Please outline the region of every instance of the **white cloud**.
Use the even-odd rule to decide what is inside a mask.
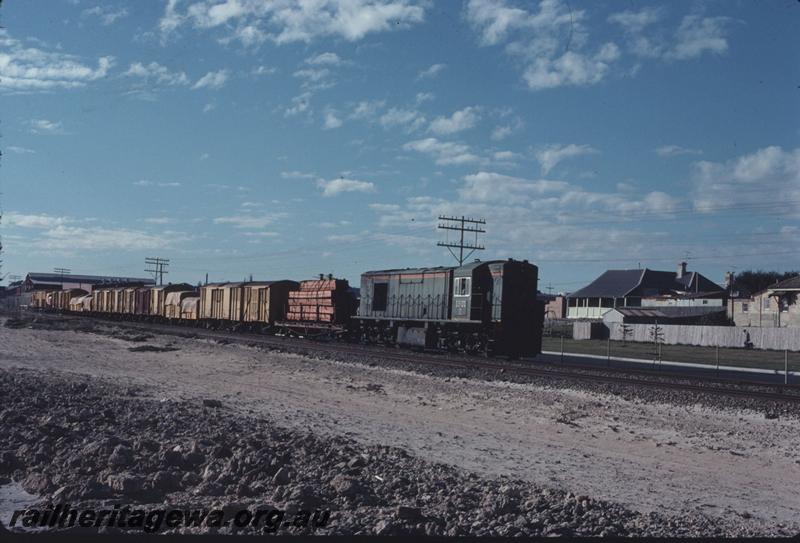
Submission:
[[[128,250],[161,248],[175,242],[185,240],[185,236],[171,233],[162,237],[135,230],[120,228],[108,228],[96,226],[81,226],[78,219],[40,214],[23,214],[12,212],[3,216],[6,225],[29,229],[37,231],[36,237],[26,240],[26,247],[53,250],[107,250],[111,249]]]
[[[342,59],[335,53],[329,52],[324,52],[312,57],[307,58],[305,62],[312,65],[333,65],[331,66],[339,65],[343,63]]]
[[[326,68],[322,68],[320,69],[303,69],[295,71],[293,74],[296,77],[305,79],[311,82],[317,82],[330,75],[330,71]]]
[[[491,133],[491,139],[495,141],[499,141],[503,140],[522,129],[524,125],[523,121],[518,116],[509,123],[496,126]]]
[[[316,177],[314,174],[297,171],[285,171],[280,174],[283,179],[312,179]]]
[[[250,237],[266,237],[270,238],[277,237],[280,235],[277,232],[263,231],[261,232],[244,232],[243,235]]]
[[[266,75],[270,75],[276,73],[277,69],[275,67],[271,67],[262,65],[259,65],[251,70],[251,75],[258,76]]]
[[[361,120],[369,120],[375,117],[380,109],[385,105],[385,101],[360,101],[355,106],[351,115],[351,118]]]
[[[43,249],[56,250],[63,250],[67,247],[71,250],[134,250],[155,249],[167,247],[176,242],[185,241],[186,237],[172,232],[161,235],[155,235],[135,230],[121,228],[81,227],[58,226],[50,230],[43,232],[41,238],[33,242],[33,246]]]
[[[310,92],[304,92],[292,98],[292,105],[284,110],[284,116],[292,116],[308,111],[310,106],[310,99],[312,95]]]
[[[341,127],[343,123],[337,116],[335,111],[331,110],[325,112],[323,127],[325,129],[333,129]]]
[[[692,149],[683,147],[676,145],[663,145],[665,146],[658,147],[655,151],[659,156],[664,157],[668,157],[684,155],[700,155],[704,153],[700,150]]]
[[[635,228],[635,221],[642,217],[659,216],[668,217],[678,204],[678,199],[664,193],[653,192],[639,196],[633,193],[593,192],[568,182],[514,177],[487,171],[464,176],[453,199],[418,196],[409,197],[401,207],[378,208],[380,226],[404,227],[410,224],[423,225],[429,221],[431,231],[435,231],[435,222],[428,219],[441,215],[462,214],[486,219],[492,234],[491,249],[485,253],[487,258],[503,258],[522,254],[530,256],[535,263],[549,259],[563,258],[582,259],[608,256],[638,258],[665,237],[661,232],[648,232]],[[603,227],[596,224],[586,225],[586,218],[594,216],[606,220],[627,222],[623,227]],[[436,239],[432,234],[429,239],[419,241],[421,245],[432,246]]]
[[[317,186],[323,190],[323,196],[330,197],[346,192],[356,192],[369,193],[376,192],[375,186],[372,182],[368,182],[350,179],[339,178],[328,181],[321,179],[317,181]]]
[[[118,20],[128,16],[129,13],[126,7],[102,6],[97,6],[95,7],[86,9],[81,13],[82,17],[87,17],[91,16],[98,17],[103,25],[107,26],[112,24]]]
[[[191,88],[195,89],[207,88],[212,89],[218,89],[225,85],[228,78],[228,70],[223,69],[215,72],[209,72],[197,81]]]
[[[608,17],[608,21],[614,23],[619,24],[626,32],[635,33],[640,33],[646,28],[662,19],[664,14],[664,9],[659,7],[648,6],[639,11],[625,10],[625,11],[613,14]]]
[[[140,62],[136,62],[131,64],[128,70],[121,75],[128,77],[134,77],[142,79],[146,82],[161,85],[173,86],[180,85],[187,85],[191,82],[184,72],[174,72],[156,62],[152,62],[146,65]]]
[[[8,151],[16,154],[34,154],[35,150],[24,147],[11,145],[11,146],[6,147]]]
[[[618,47],[613,43],[606,43],[596,49],[594,53],[585,53],[588,35],[582,21],[587,17],[585,11],[573,9],[563,0],[542,0],[538,5],[538,11],[529,11],[521,7],[510,6],[505,0],[470,0],[467,5],[466,16],[470,24],[478,31],[480,43],[484,46],[493,46],[508,41],[505,51],[522,59],[524,67],[523,78],[531,90],[538,90],[556,88],[562,86],[584,86],[599,83],[608,75],[612,65],[619,57]],[[530,4],[522,4],[525,8]]]
[[[226,0],[220,1],[202,0],[189,3],[182,13],[177,10],[177,0],[169,0],[164,15],[159,24],[163,39],[167,38],[182,25],[188,23],[199,29],[212,29],[220,27],[232,31],[228,39],[238,39],[247,45],[242,38],[243,33],[252,43],[257,35],[259,40],[269,39],[278,44],[282,44],[300,41],[308,43],[315,39],[329,36],[340,37],[350,41],[358,41],[368,34],[408,27],[425,19],[423,7],[410,4],[409,0],[316,0],[312,2],[297,2],[293,0],[276,0],[269,2],[237,0]]]
[[[699,161],[693,165],[693,189],[692,194],[695,208],[701,211],[710,211],[720,206],[734,205],[753,206],[750,210],[745,209],[743,213],[750,215],[766,210],[787,211],[795,214],[800,213],[800,148],[785,150],[777,146],[771,146],[726,162]]]
[[[158,187],[163,188],[178,187],[182,184],[178,182],[155,182],[148,180],[143,179],[133,182],[133,186],[146,187]]]
[[[279,213],[275,214],[258,216],[252,215],[238,215],[216,218],[212,221],[216,224],[228,224],[232,225],[236,228],[243,229],[259,229],[271,224],[280,219],[287,216],[285,213]]]
[[[60,135],[65,134],[62,123],[59,121],[52,121],[44,119],[35,119],[28,121],[29,132],[33,134],[42,135]]]
[[[418,79],[434,78],[446,68],[446,64],[437,63],[432,65],[424,70],[420,71],[417,76]]]
[[[495,151],[492,156],[495,160],[504,161],[510,161],[519,157],[516,153],[509,151]]]
[[[417,140],[406,143],[403,147],[406,150],[411,150],[430,155],[435,159],[436,164],[441,165],[462,165],[476,162],[480,160],[478,156],[472,153],[467,145],[450,142],[444,142],[434,138],[424,138],[426,139]]]
[[[555,88],[563,86],[584,86],[596,84],[603,80],[610,70],[610,64],[619,58],[619,49],[614,43],[606,43],[592,56],[569,51],[557,58],[540,57],[527,67],[522,76],[531,90],[537,90]]]
[[[475,126],[479,118],[477,107],[467,107],[453,113],[450,117],[438,117],[430,123],[429,130],[438,135],[448,135],[469,129]]]
[[[68,223],[70,219],[66,217],[58,217],[45,214],[24,214],[13,212],[9,212],[3,216],[3,221],[6,226],[15,226],[25,228],[51,228]]]
[[[562,193],[569,188],[569,183],[558,181],[539,180],[533,181],[521,178],[508,176],[496,173],[482,171],[464,177],[465,184],[459,191],[460,197],[465,200],[481,202],[498,202],[509,204],[524,202],[534,196],[555,193]]]
[[[396,204],[373,203],[368,205],[369,208],[377,212],[383,212],[398,211],[400,210],[400,206]]]
[[[167,0],[164,14],[158,24],[163,43],[172,33],[176,29],[184,22],[184,17],[177,12],[176,7],[179,0]]]
[[[608,16],[608,22],[620,25],[625,32],[630,52],[634,55],[647,58],[660,58],[670,60],[685,60],[698,57],[705,53],[724,54],[728,48],[727,33],[730,19],[726,17],[703,17],[699,15],[688,15],[683,17],[678,28],[670,35],[662,28],[652,28],[654,24],[662,20],[665,12],[664,8],[647,7],[637,11],[628,10]]]
[[[84,87],[89,83],[105,77],[114,63],[113,57],[109,56],[100,57],[97,61],[97,68],[92,68],[85,64],[77,56],[57,51],[49,51],[34,47],[26,47],[22,42],[10,37],[6,29],[0,29],[0,45],[3,49],[0,53],[0,91],[15,92],[31,92]]]
[[[588,145],[567,144],[569,145],[554,144],[541,148],[534,153],[541,166],[542,173],[546,175],[562,161],[571,158],[579,156],[597,153],[597,150]]]
[[[676,43],[673,49],[667,53],[667,57],[679,60],[695,58],[707,52],[719,55],[725,53],[729,47],[725,35],[729,20],[727,17],[701,17],[697,15],[689,15],[684,17],[676,33]]]
[[[176,223],[175,219],[167,217],[153,217],[151,218],[145,218],[144,223],[161,225]]]
[[[421,113],[415,110],[396,108],[391,108],[379,118],[379,122],[384,128],[388,128],[396,126],[402,126],[406,127],[410,130],[415,130],[425,123],[426,119]]]

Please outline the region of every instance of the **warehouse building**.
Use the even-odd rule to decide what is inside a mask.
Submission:
[[[105,276],[30,272],[32,273],[28,273],[24,281],[24,291],[29,292],[40,290],[50,290],[81,289],[91,292],[91,290],[97,286],[104,285],[127,284],[140,284],[146,286],[155,284],[154,279],[150,278],[140,278]]]

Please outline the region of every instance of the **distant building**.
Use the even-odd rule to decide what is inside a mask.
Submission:
[[[567,303],[567,299],[564,295],[551,296],[546,302],[545,307],[545,320],[557,320],[566,318]]]
[[[600,319],[608,311],[615,308],[642,307],[697,307],[714,306],[724,308],[727,294],[723,288],[699,273],[687,271],[685,262],[681,262],[676,272],[659,271],[647,269],[621,270],[608,270],[587,286],[569,295],[567,305],[567,318],[576,319]]]
[[[776,327],[800,327],[800,304],[797,299],[800,294],[800,275],[776,283],[769,287],[748,297],[732,298],[728,305],[729,315],[737,326]]]
[[[77,288],[91,292],[93,288],[100,285],[127,284],[155,285],[154,278],[142,278],[84,275],[68,274],[64,275],[56,273],[40,273],[32,272],[28,273],[24,281],[24,291],[29,292],[37,290],[60,290]]]

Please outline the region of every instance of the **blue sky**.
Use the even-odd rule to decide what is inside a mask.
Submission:
[[[800,46],[796,33],[800,5],[796,1],[616,2],[478,0],[438,2],[403,0],[172,0],[123,3],[89,0],[6,1],[0,11],[0,74],[4,275],[69,267],[76,273],[143,275],[145,256],[170,257],[170,281],[221,280],[299,278],[328,272],[355,281],[365,269],[448,264],[453,259],[435,243],[446,236],[435,228],[439,213],[486,218],[483,258],[524,258],[540,265],[540,290],[575,291],[608,268],[672,269],[688,255],[689,265],[721,283],[725,270],[794,269],[800,266]]]

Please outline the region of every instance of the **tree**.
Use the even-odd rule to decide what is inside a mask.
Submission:
[[[734,283],[734,290],[745,290],[752,294],[765,289],[777,282],[800,275],[800,271],[790,271],[784,272],[757,270],[747,270],[737,274]]]

